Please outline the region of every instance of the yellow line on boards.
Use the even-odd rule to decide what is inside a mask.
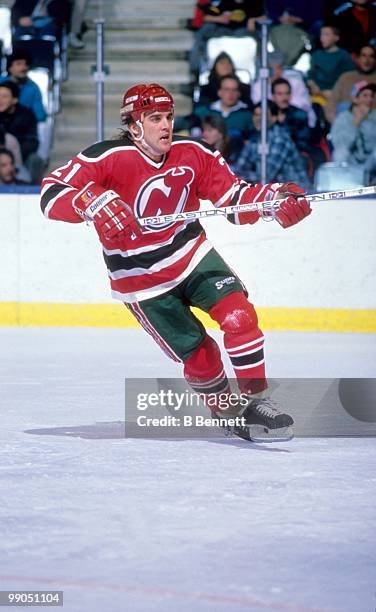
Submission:
[[[88,304],[34,303],[0,302],[0,326],[33,326],[82,327],[112,327],[131,328],[138,327],[138,323],[128,309],[121,304]],[[326,331],[368,333],[376,333],[376,310],[358,309],[302,308],[257,307],[260,327],[265,330],[308,331]],[[219,328],[209,316],[201,311],[192,309],[207,328]]]

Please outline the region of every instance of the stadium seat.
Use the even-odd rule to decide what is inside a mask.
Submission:
[[[38,122],[37,126],[39,143],[37,153],[47,164],[49,157],[53,142],[54,132],[54,116],[50,114],[44,122]]]
[[[27,51],[32,57],[31,69],[44,68],[48,70],[52,81],[53,101],[53,112],[56,113],[60,111],[60,98],[61,84],[63,77],[63,69],[61,60],[59,56],[60,50],[57,40],[43,39],[16,39],[14,46],[15,50]]]
[[[56,47],[56,40],[35,39],[24,37],[14,41],[14,49],[18,51],[24,51],[31,55],[32,61],[31,68],[37,68],[42,67],[48,69],[52,75],[54,74],[55,60],[57,52]]]
[[[10,8],[6,6],[0,5],[0,39],[2,42],[2,52],[5,54],[10,54],[12,51],[12,43],[11,20],[11,13]]]
[[[315,190],[318,192],[333,191],[345,189],[354,189],[365,186],[364,175],[363,168],[352,166],[345,162],[338,163],[336,162],[328,162],[323,164],[317,169],[315,177]]]
[[[39,142],[38,155],[47,162],[49,157],[50,150],[52,145],[54,132],[54,109],[55,107],[53,97],[53,85],[52,80],[47,69],[40,67],[29,71],[28,75],[40,88],[42,95],[43,104],[48,116],[45,122],[38,122],[38,134]]]
[[[52,87],[52,79],[49,72],[47,68],[40,67],[32,69],[28,72],[29,79],[30,77],[38,86],[41,92],[43,104],[47,114],[52,114],[54,111]]]
[[[299,57],[296,62],[291,68],[300,72],[305,77],[310,69],[311,65],[311,52],[307,50],[303,50],[302,54]],[[276,51],[271,41],[269,39],[267,49],[269,53],[273,53]]]
[[[250,80],[254,80],[256,72],[257,41],[251,37],[239,37],[241,38],[224,36],[224,37],[213,38],[209,39],[207,46],[208,66],[205,68],[210,69],[219,53],[225,51],[232,59],[236,69],[246,70],[250,75]]]

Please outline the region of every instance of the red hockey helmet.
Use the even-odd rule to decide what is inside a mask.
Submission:
[[[160,111],[171,111],[174,107],[174,100],[170,93],[163,87],[155,82],[148,84],[139,84],[132,87],[126,91],[123,97],[122,107],[120,112],[123,123],[125,123],[131,118],[135,121],[139,120],[143,112],[159,110]]]

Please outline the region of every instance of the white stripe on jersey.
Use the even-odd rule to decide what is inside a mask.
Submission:
[[[131,303],[136,302],[140,302],[147,299],[155,297],[164,293],[175,287],[188,277],[189,275],[205,256],[213,248],[210,242],[207,239],[197,250],[193,256],[189,264],[182,274],[170,281],[134,292],[128,293],[123,293],[119,291],[112,290],[112,297],[121,301]]]
[[[134,303],[130,305],[129,304],[129,308],[134,314],[144,329],[151,335],[154,340],[167,355],[173,360],[181,363],[182,359],[178,356],[163,338],[152,324],[143,311],[138,303]]]
[[[233,184],[229,190],[216,202],[215,201],[214,205],[216,208],[220,207],[222,204],[228,200],[231,200],[234,196],[236,192],[243,188],[244,187],[240,184]]]
[[[113,272],[108,271],[109,278],[113,280],[117,280],[128,277],[146,275],[152,273],[158,272],[171,265],[172,265],[181,259],[192,250],[196,243],[201,239],[202,235],[200,235],[187,242],[183,247],[176,251],[169,257],[163,259],[148,267],[142,267],[127,269],[120,269]],[[211,248],[213,247],[209,242]]]
[[[71,191],[76,191],[76,189],[67,185],[67,188],[62,190],[58,195],[49,201],[45,208],[43,213],[46,218],[49,218],[49,213],[50,213],[53,206],[59,198]],[[49,185],[50,188],[53,185]]]
[[[119,248],[113,249],[107,249],[103,246],[103,252],[108,256],[116,255],[120,255],[125,257],[142,254],[143,253],[153,251],[165,246],[172,244],[173,240],[180,232],[185,230],[188,224],[196,222],[196,218],[185,222],[177,228],[173,235],[167,240],[163,242],[156,244],[152,244],[134,249],[123,250]],[[150,236],[154,238],[156,233],[150,231]],[[144,231],[143,237],[149,235]]]

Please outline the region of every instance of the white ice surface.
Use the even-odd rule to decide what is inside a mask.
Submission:
[[[103,426],[123,420],[123,376],[180,376],[180,367],[166,360],[146,337],[136,330],[28,329],[0,329],[1,430],[0,437],[0,589],[64,589],[64,612],[209,612],[255,611],[297,612],[330,611],[369,612],[375,608],[376,515],[376,438],[305,439],[269,446],[228,439],[185,441],[86,438],[47,434],[57,427]],[[356,335],[269,333],[267,351],[270,376],[373,376],[375,359],[374,336]],[[45,428],[45,435],[24,432]]]

